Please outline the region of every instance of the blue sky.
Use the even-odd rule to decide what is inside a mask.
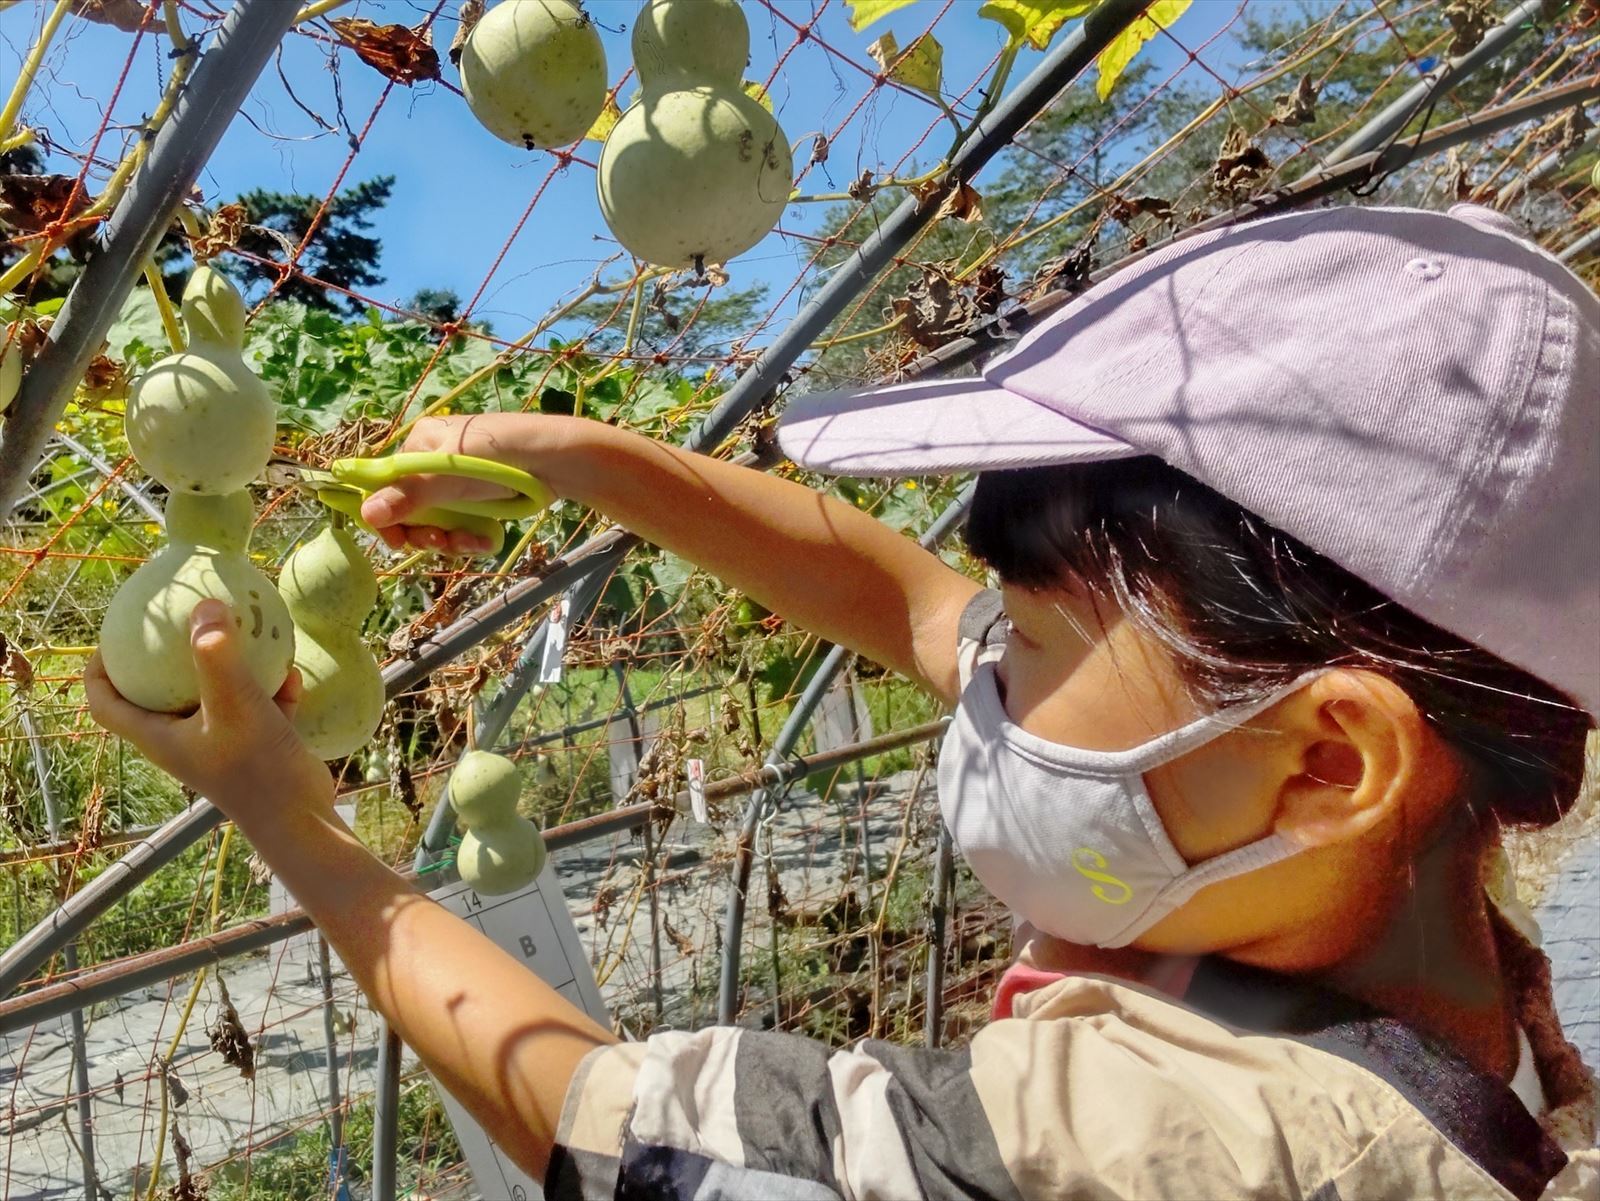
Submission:
[[[394,195],[380,222],[386,280],[369,291],[381,300],[400,302],[421,287],[449,288],[468,298],[476,291],[553,162],[549,155],[504,145],[476,124],[461,97],[436,84],[395,88],[362,144],[346,182],[387,174],[398,176]],[[350,152],[344,132],[327,132],[295,102],[336,123],[338,107],[328,45],[291,35],[232,125],[200,182],[209,200],[225,199],[253,187],[324,193]],[[614,249],[597,212],[591,168],[575,163],[551,181],[475,311],[504,333],[519,331],[586,282]],[[62,144],[83,147],[93,135],[132,38],[111,28],[68,19],[23,113]],[[925,101],[884,88],[853,117],[832,147],[826,175],[814,169],[802,186],[806,192],[841,190],[864,169],[879,171],[895,163],[939,115]],[[772,88],[777,114],[792,143],[838,126],[868,90],[868,77],[813,43],[791,55]],[[819,37],[852,61],[871,67],[866,47],[885,30],[907,45],[943,7],[935,0],[923,0],[858,34],[849,28],[842,0],[777,0],[775,8],[803,25],[820,6]],[[954,95],[978,78],[1003,43],[1000,27],[977,17],[978,0],[954,0],[935,28],[944,49],[946,92]],[[806,244],[775,234],[731,266],[735,286],[765,280],[776,298],[799,273],[809,255]],[[136,57],[112,121],[134,123],[154,105],[168,69],[165,39],[146,38]],[[371,113],[385,80],[347,51],[340,51],[337,83],[347,121],[359,131]],[[746,1],[753,36],[748,77],[765,80],[794,31],[755,0]],[[630,63],[627,35],[635,0],[590,0],[588,7],[601,29],[613,83]],[[45,6],[26,2],[0,14],[0,81],[14,78]],[[1197,0],[1173,31],[1188,47],[1198,47],[1236,16],[1238,0]],[[433,7],[418,0],[361,0],[336,13],[414,25]],[[1160,37],[1145,50],[1165,75],[1185,62],[1182,50]],[[814,227],[823,205],[790,206],[781,225],[800,232]],[[933,132],[915,161],[926,167],[949,146],[948,125]],[[442,49],[455,30],[456,0],[448,0],[436,34]],[[1204,56],[1214,66],[1230,60],[1227,33]],[[1030,50],[1020,59],[1012,86],[1041,58]],[[599,146],[586,142],[580,153],[592,160]],[[444,78],[457,82],[447,60]]]

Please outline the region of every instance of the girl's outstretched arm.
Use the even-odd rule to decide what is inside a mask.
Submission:
[[[137,745],[150,759],[227,812],[326,937],[365,994],[427,1067],[474,1116],[502,1149],[539,1180],[544,1178],[569,1082],[585,1054],[616,1039],[477,930],[428,899],[375,857],[334,814],[332,777],[301,743],[288,721],[300,689],[296,676],[272,699],[257,686],[242,659],[229,609],[216,600],[197,605],[192,625],[192,644],[202,697],[200,711],[186,717],[149,713],[118,696],[96,655],[85,675],[90,712],[100,724]]]
[[[493,414],[420,421],[406,442],[406,450],[444,450],[505,461],[536,475],[561,496],[591,507],[648,541],[688,559],[803,629],[850,648],[921,683],[935,694],[953,701],[957,686],[956,629],[961,611],[979,587],[913,541],[846,503],[760,471],[691,453],[594,420],[533,414]],[[406,517],[440,500],[493,496],[492,487],[450,476],[414,476],[369,498],[362,515],[395,547],[406,542],[439,549],[473,550],[466,539],[407,524]]]

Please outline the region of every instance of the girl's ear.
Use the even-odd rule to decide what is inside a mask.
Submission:
[[[1274,716],[1293,749],[1294,765],[1281,782],[1274,830],[1305,847],[1322,847],[1355,841],[1404,813],[1410,816],[1397,828],[1413,836],[1432,828],[1435,815],[1454,791],[1455,773],[1451,757],[1407,693],[1382,674],[1362,669],[1334,669],[1313,680],[1278,706]]]

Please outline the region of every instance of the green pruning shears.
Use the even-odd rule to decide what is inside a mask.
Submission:
[[[369,495],[408,476],[423,474],[450,474],[505,487],[517,495],[493,500],[459,500],[417,512],[405,522],[409,525],[425,525],[447,530],[464,530],[491,542],[490,554],[499,553],[504,544],[503,522],[531,518],[556,500],[551,490],[534,476],[503,463],[467,455],[444,452],[406,452],[375,458],[345,458],[332,461],[325,470],[312,468],[293,460],[279,458],[269,464],[268,479],[273,484],[298,486],[313,493],[324,505],[370,529],[360,516],[361,505]]]

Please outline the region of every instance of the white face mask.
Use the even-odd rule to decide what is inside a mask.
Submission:
[[[1033,736],[1010,721],[1002,706],[994,662],[979,662],[961,699],[939,753],[938,788],[943,816],[954,841],[982,884],[1020,917],[1044,932],[1080,945],[1120,947],[1133,941],[1207,885],[1273,864],[1304,848],[1276,833],[1190,867],[1174,847],[1145,788],[1143,774],[1229,732],[1305,684],[1304,678],[1263,700],[1225,710],[1124,752],[1098,752],[1063,746]]]

